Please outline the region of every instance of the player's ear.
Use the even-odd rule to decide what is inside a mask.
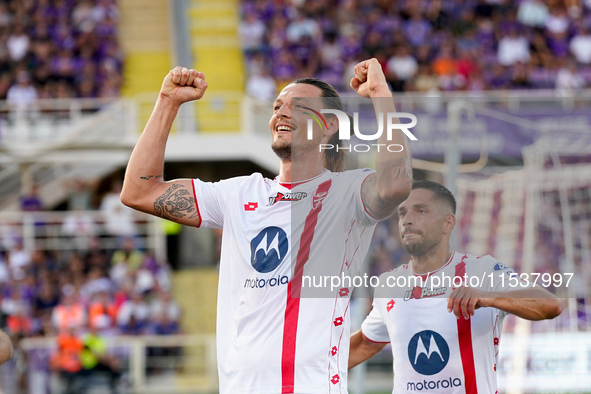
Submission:
[[[443,229],[445,234],[450,234],[455,227],[456,222],[456,218],[454,214],[448,213],[450,214],[447,214],[444,220],[444,224]]]
[[[336,133],[338,133],[339,129],[339,124],[338,117],[336,116],[330,116],[326,118],[328,128],[326,132],[326,135],[328,135],[329,139]]]

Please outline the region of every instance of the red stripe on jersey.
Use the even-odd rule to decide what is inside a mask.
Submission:
[[[281,368],[282,372],[282,394],[290,393],[294,393],[295,375],[295,361],[297,329],[298,322],[302,279],[304,265],[308,261],[310,252],[311,244],[314,237],[314,233],[322,206],[323,201],[321,200],[316,207],[311,209],[306,219],[300,242],[300,246],[296,258],[296,263],[292,280],[288,283],[286,308],[285,312],[283,337],[282,360]],[[315,194],[327,193],[331,186],[333,180],[329,180],[320,184]]]
[[[200,227],[202,223],[202,218],[200,212],[196,195],[194,180],[192,180],[193,196],[194,194],[196,208],[198,216],[199,216],[199,222],[197,226],[195,227]]]
[[[461,358],[462,362],[464,377],[466,392],[466,394],[477,394],[478,392],[477,388],[474,358],[472,342],[471,323],[471,319],[467,320],[461,317],[457,320],[458,338]],[[465,273],[465,263],[463,258],[455,267],[455,277],[464,277]]]

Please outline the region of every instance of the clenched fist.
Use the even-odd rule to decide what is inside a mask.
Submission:
[[[362,97],[386,97],[391,95],[387,82],[380,64],[377,59],[374,58],[358,63],[354,68],[355,77],[353,77],[350,82],[350,86]]]
[[[161,89],[160,95],[168,98],[180,105],[181,104],[186,102],[200,99],[204,94],[208,86],[204,74],[193,69],[177,66],[168,73],[164,79]]]

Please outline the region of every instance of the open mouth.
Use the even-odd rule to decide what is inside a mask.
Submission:
[[[278,127],[277,125],[276,131],[279,133],[287,133],[291,132],[291,126],[285,125],[279,125]]]

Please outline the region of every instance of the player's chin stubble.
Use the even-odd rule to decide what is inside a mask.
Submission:
[[[290,160],[291,158],[291,144],[287,143],[284,143],[277,141],[272,144],[272,148],[276,155],[282,160]]]
[[[412,256],[422,256],[426,254],[429,250],[430,249],[426,243],[427,242],[421,241],[423,242],[417,242],[408,244],[404,244],[404,242],[402,245],[405,251]]]

